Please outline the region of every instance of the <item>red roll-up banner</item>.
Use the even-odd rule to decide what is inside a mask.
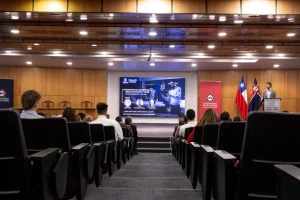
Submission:
[[[203,114],[208,108],[212,108],[216,113],[219,116],[221,114],[222,110],[222,82],[220,81],[200,81],[199,86],[200,99],[199,110],[199,115],[198,119],[201,119]]]

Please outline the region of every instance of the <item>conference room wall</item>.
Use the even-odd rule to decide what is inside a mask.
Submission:
[[[260,87],[261,92],[265,89],[267,80],[268,81],[272,82],[273,88],[277,93],[277,98],[282,98],[281,105],[281,110],[287,110],[290,112],[300,112],[300,70],[233,70],[229,71],[198,71],[198,82],[201,80],[207,80],[222,81],[222,111],[228,111],[231,115],[233,117],[237,115],[240,116],[240,113],[235,103],[235,99],[237,90],[242,77],[244,77],[246,83],[248,99],[248,102],[253,85],[254,78],[256,78]],[[199,93],[198,94],[198,100],[200,100]]]
[[[101,101],[106,102],[107,100],[107,70],[85,69],[57,68],[22,67],[12,67],[0,66],[0,78],[9,78],[14,79],[14,107],[19,108],[21,107],[21,96],[24,91],[33,89],[37,91],[42,95],[42,99],[40,102],[40,107],[42,106],[42,102],[48,100],[55,102],[55,107],[59,107],[59,102],[63,101],[67,101],[71,102],[71,106],[74,107],[81,108],[81,101],[88,101],[92,102],[94,108],[97,102]],[[40,112],[44,112],[50,115],[57,115],[62,114],[62,110],[40,110]],[[77,112],[84,112],[95,117],[97,116],[95,110],[84,110],[78,109]]]
[[[112,119],[119,115],[120,83],[120,77],[128,76],[129,77],[184,77],[186,80],[186,109],[192,109],[197,110],[197,72],[143,72],[121,71],[108,71],[108,97],[109,107],[108,111]],[[134,117],[134,123],[168,123],[172,124],[174,123],[178,123],[178,120],[173,118],[152,118]]]

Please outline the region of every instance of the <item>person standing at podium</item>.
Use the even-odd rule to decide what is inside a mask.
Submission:
[[[263,100],[266,99],[273,99],[277,98],[276,91],[272,89],[272,84],[271,82],[267,82],[266,84],[266,88],[263,92]]]

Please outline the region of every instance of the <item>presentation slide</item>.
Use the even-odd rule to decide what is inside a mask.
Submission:
[[[176,118],[184,116],[185,110],[185,78],[180,78],[176,77],[172,78],[168,77],[120,77],[120,115],[123,116],[155,117],[163,117]]]

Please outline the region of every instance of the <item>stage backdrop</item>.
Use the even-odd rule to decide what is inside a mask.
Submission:
[[[13,99],[14,91],[13,93],[14,84],[13,79],[0,79],[0,109],[6,108],[10,108],[13,107]]]
[[[222,110],[222,82],[220,81],[200,81],[199,86],[200,101],[199,108],[199,112],[197,112],[201,115],[197,117],[200,119],[201,119],[203,114],[208,108],[212,108],[216,113],[219,116],[221,114]]]

